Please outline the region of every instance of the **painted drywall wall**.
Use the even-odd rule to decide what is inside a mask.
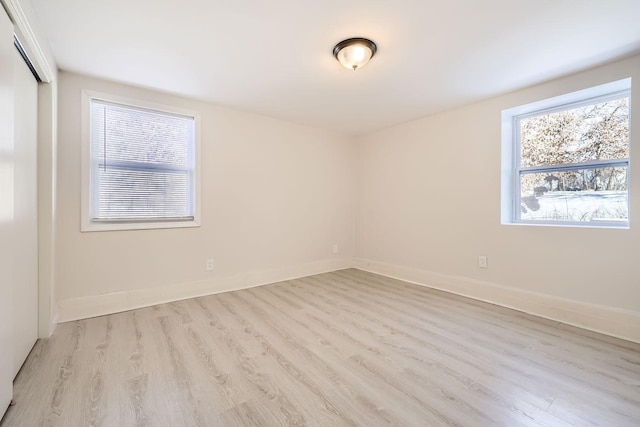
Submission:
[[[241,287],[334,268],[336,259],[349,259],[354,255],[355,175],[355,144],[351,139],[337,134],[196,101],[61,71],[58,78],[57,222],[55,270],[61,321],[76,317],[101,314],[100,305],[119,298],[121,303],[110,311],[159,302],[167,295],[166,299],[192,296],[195,292],[204,293]],[[80,232],[81,160],[81,90],[95,91],[201,112],[202,217],[200,228],[96,232]],[[213,258],[215,269],[209,273],[205,268],[206,258]],[[144,302],[134,302],[140,290],[144,291]],[[87,305],[94,305],[91,312],[78,313]],[[338,244],[338,253],[333,253],[333,244]]]
[[[39,83],[38,88],[38,249],[38,279],[39,283],[38,290],[39,310],[38,310],[39,338],[47,338],[54,332],[57,322],[57,305],[56,286],[54,270],[55,268],[56,214],[57,166],[57,72],[56,77],[51,83]]]
[[[536,296],[612,309],[640,315],[640,264],[637,257],[640,244],[640,129],[632,129],[630,229],[610,229],[505,225],[500,224],[501,135],[501,110],[628,77],[633,77],[632,102],[640,101],[640,57],[637,56],[520,91],[397,126],[359,138],[358,148],[357,265],[362,268],[419,282],[526,310],[521,306],[501,301],[499,295],[512,290],[524,301]],[[478,255],[488,255],[488,269],[478,269]],[[640,107],[632,110],[632,123],[640,123]],[[640,317],[635,317],[634,333],[640,338]],[[586,325],[593,329],[605,330],[597,325]],[[561,316],[538,313],[568,321]]]

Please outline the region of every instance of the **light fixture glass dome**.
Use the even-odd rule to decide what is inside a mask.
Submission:
[[[375,54],[377,50],[377,46],[373,41],[363,38],[351,38],[338,43],[333,50],[334,57],[346,68],[356,70],[366,65]]]

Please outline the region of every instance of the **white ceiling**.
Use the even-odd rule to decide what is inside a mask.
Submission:
[[[67,70],[192,97],[231,107],[352,134],[360,134],[543,81],[640,51],[640,0],[225,0],[31,0],[59,67]],[[364,69],[354,72],[343,68],[332,56],[332,47],[342,39],[360,36],[370,38],[378,44],[378,53]]]

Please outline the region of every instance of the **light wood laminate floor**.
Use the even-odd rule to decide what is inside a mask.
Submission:
[[[38,341],[14,383],[16,405],[7,412],[2,426],[366,426],[398,425],[403,426],[640,426],[640,345],[600,335],[503,308],[360,271],[346,270],[256,288],[199,298],[59,325],[52,339]]]

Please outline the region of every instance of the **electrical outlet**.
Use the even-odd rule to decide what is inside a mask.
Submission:
[[[208,271],[212,271],[214,268],[214,264],[213,259],[207,259],[206,262],[206,270]]]
[[[338,253],[338,245],[336,244],[334,244],[332,250],[333,248],[333,252],[334,254]]]
[[[488,265],[487,256],[478,256],[478,267],[483,268],[488,268]]]

